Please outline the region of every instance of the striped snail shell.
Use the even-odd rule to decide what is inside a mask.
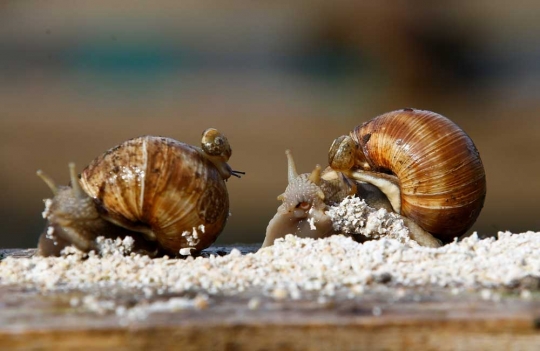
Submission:
[[[49,203],[44,214],[48,221],[48,239],[71,243],[85,251],[95,248],[94,239],[100,235],[115,234],[119,231],[124,235],[132,234],[156,245],[158,250],[170,254],[177,255],[181,249],[200,251],[213,243],[224,228],[229,214],[229,200],[225,181],[231,176],[242,172],[233,171],[227,163],[232,152],[226,137],[214,129],[207,129],[203,134],[201,149],[166,137],[145,136],[131,139],[109,150],[91,162],[81,173],[80,182],[71,164],[71,187],[56,187],[50,178],[40,173],[56,195]],[[51,245],[42,237],[39,244],[43,255],[57,254],[46,248]]]
[[[413,109],[403,109],[383,114],[358,126],[347,136],[337,138],[329,150],[329,165],[335,170],[341,172],[351,179],[368,182],[379,187],[388,197],[395,211],[412,220],[425,230],[444,242],[450,241],[454,238],[465,233],[475,222],[483,206],[486,194],[486,178],[484,168],[478,151],[473,142],[465,132],[454,123],[442,115],[428,111]]]

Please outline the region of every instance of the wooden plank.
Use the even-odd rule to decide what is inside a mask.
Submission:
[[[499,301],[483,300],[478,294],[468,293],[455,296],[444,290],[422,289],[406,289],[397,294],[395,290],[382,286],[353,299],[338,296],[335,300],[323,302],[308,298],[300,301],[278,300],[267,297],[260,291],[249,291],[233,296],[211,296],[207,308],[154,312],[139,318],[130,318],[110,312],[100,314],[72,305],[73,298],[81,297],[78,292],[44,294],[15,286],[0,287],[0,350],[177,350],[355,350],[360,349],[381,350],[408,349],[437,350],[469,349],[480,350],[538,350],[540,346],[540,297],[533,295],[531,299],[525,300],[512,295],[504,296]],[[2,254],[23,256],[32,254],[31,250],[14,250]],[[130,298],[130,292],[114,295],[117,300]],[[158,296],[147,301],[165,300],[173,296]],[[227,253],[230,247],[211,249]],[[253,309],[253,298],[259,301],[258,308]],[[254,251],[248,247],[244,252]]]

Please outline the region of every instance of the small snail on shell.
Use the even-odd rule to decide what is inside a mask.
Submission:
[[[283,203],[267,227],[266,238],[263,246],[271,245],[275,239],[290,233],[302,236],[323,237],[333,234],[332,220],[324,213],[328,206],[343,200],[346,196],[356,194],[366,197],[366,203],[372,207],[389,209],[402,216],[413,237],[423,245],[436,246],[434,237],[444,243],[465,233],[475,222],[483,206],[486,193],[486,180],[483,165],[475,145],[465,132],[447,118],[434,112],[412,109],[403,109],[384,114],[358,126],[347,136],[338,137],[329,149],[329,166],[322,174],[319,166],[310,174],[297,175],[291,155],[287,153],[289,161],[289,184],[285,192],[279,198]]]
[[[232,152],[226,137],[211,127],[203,132],[201,149],[166,137],[146,136],[131,139],[109,150],[91,162],[82,172],[79,181],[74,165],[70,164],[71,186],[57,187],[52,179],[39,170],[38,175],[47,183],[55,195],[53,199],[46,200],[46,208],[43,214],[48,222],[45,232],[41,235],[38,246],[38,253],[45,256],[58,255],[64,247],[72,244],[80,250],[87,251],[96,249],[96,237],[103,236],[112,238],[130,236],[135,239],[135,250],[153,256],[164,253],[177,255],[181,249],[201,250],[211,245],[222,231],[229,214],[229,201],[225,182],[231,175],[239,177],[242,172],[232,170],[227,162]]]

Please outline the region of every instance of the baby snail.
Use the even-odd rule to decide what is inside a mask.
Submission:
[[[406,108],[381,115],[358,126],[346,136],[341,136],[334,141],[329,150],[329,166],[322,172],[318,165],[311,174],[297,174],[291,153],[287,151],[289,183],[284,193],[277,198],[283,202],[268,225],[264,246],[272,245],[275,239],[290,233],[304,237],[324,237],[335,234],[330,217],[325,212],[329,206],[341,202],[346,196],[355,195],[364,198],[369,207],[384,208],[400,215],[411,232],[411,237],[422,245],[434,247],[449,242],[465,233],[475,222],[483,206],[486,194],[486,176],[479,153],[468,135],[454,123],[442,115],[428,111]]]
[[[38,170],[38,174],[52,190],[54,197],[46,200],[43,215],[48,221],[45,231],[41,234],[38,245],[38,254],[45,256],[59,255],[64,247],[72,245],[85,252],[97,249],[96,237],[101,236],[112,238],[131,236],[135,240],[134,251],[152,256],[167,254],[177,256],[182,249],[197,252],[211,245],[222,231],[229,215],[229,200],[225,182],[231,175],[238,177],[245,172],[234,171],[227,163],[232,152],[226,137],[215,129],[211,128],[204,131],[200,148],[165,137],[145,136],[131,139],[109,150],[94,160],[77,176],[74,164],[69,164],[71,186],[57,186],[51,178]]]

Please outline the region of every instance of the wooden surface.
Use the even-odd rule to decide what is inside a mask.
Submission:
[[[337,298],[333,301],[320,302],[314,298],[297,301],[277,301],[252,290],[235,296],[211,296],[208,307],[200,310],[192,309],[151,313],[142,318],[127,319],[110,312],[102,314],[71,306],[70,301],[79,294],[75,292],[44,294],[15,286],[0,288],[0,350],[207,350],[356,350],[360,349],[379,350],[540,350],[540,299],[535,292],[532,298],[526,300],[512,294],[504,295],[499,301],[485,300],[477,293],[453,295],[443,290],[402,290],[398,295],[394,289],[381,286],[355,299]],[[26,256],[33,251],[5,250],[0,254]],[[255,298],[260,302],[257,309],[249,309],[250,302]],[[214,252],[225,253],[228,248],[214,248]],[[161,301],[172,296],[160,296]],[[127,298],[121,294],[115,298]]]

